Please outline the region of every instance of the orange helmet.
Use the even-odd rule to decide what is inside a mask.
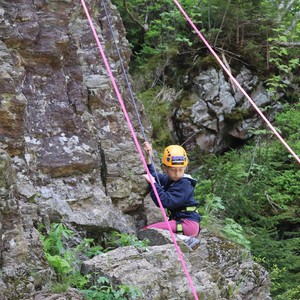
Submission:
[[[165,148],[162,160],[162,163],[167,166],[174,167],[178,167],[187,166],[188,164],[188,160],[186,152],[183,147],[182,147],[178,145],[171,145]]]

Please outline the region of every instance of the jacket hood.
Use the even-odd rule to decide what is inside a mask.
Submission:
[[[189,180],[191,183],[193,187],[195,187],[197,182],[196,179],[192,178],[192,176],[188,174],[183,174],[185,175],[181,178],[184,179]]]

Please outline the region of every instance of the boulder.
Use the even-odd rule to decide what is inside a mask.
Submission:
[[[83,263],[82,268],[83,274],[100,274],[110,279],[115,285],[122,284],[136,287],[143,293],[142,299],[195,299],[180,258],[182,257],[195,290],[199,299],[206,299],[213,300],[218,299],[251,300],[270,300],[270,280],[265,269],[255,262],[248,251],[224,238],[215,236],[205,228],[200,234],[200,247],[193,251],[175,234],[175,240],[179,248],[177,250],[168,231],[156,229],[146,229],[138,232],[138,237],[142,240],[149,239],[149,246],[145,248],[137,248],[133,246],[121,247],[107,253],[99,255]]]

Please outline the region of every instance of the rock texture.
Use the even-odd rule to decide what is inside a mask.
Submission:
[[[259,128],[265,128],[263,119],[259,116],[255,109],[239,90],[224,77],[223,71],[212,68],[206,70],[199,70],[198,75],[190,79],[191,88],[187,91],[178,91],[166,89],[161,96],[168,95],[173,95],[169,97],[173,110],[169,121],[171,131],[180,144],[185,143],[185,147],[193,149],[197,145],[203,152],[222,153],[230,148],[234,148],[244,144],[246,140],[254,136],[253,132]],[[272,120],[275,111],[279,109],[259,80],[247,68],[242,68],[236,78],[240,84],[269,120]]]
[[[152,229],[140,231],[138,235],[141,239],[148,238],[153,246],[145,249],[138,249],[132,246],[119,248],[108,253],[97,256],[83,264],[82,272],[86,274],[94,272],[107,275],[115,284],[126,284],[137,286],[143,293],[142,299],[194,299],[189,283],[183,271],[182,266],[174,247],[169,232]],[[268,288],[270,283],[267,272],[260,266],[254,262],[248,252],[226,240],[212,235],[209,231],[204,230],[201,235],[201,246],[193,252],[178,238],[177,242],[182,252],[186,265],[199,299],[215,300],[228,299],[238,299],[242,300],[253,299],[270,299]]]
[[[134,174],[143,172],[133,143],[121,110],[85,16],[81,5],[75,5],[69,1],[19,1],[12,3],[2,0],[1,11],[1,108],[1,146],[11,157],[16,170],[20,196],[24,199],[34,198],[34,201],[51,208],[72,221],[77,222],[79,218],[83,224],[89,224],[91,216],[96,218],[101,226],[124,229],[129,226],[122,215],[122,211],[128,211],[141,204],[142,196],[138,193],[140,182]],[[105,17],[98,4],[88,0],[89,7],[94,17],[101,41],[105,48],[114,75],[119,84],[119,88],[126,101],[128,96],[115,51]],[[125,62],[129,59],[130,53],[121,19],[117,16],[112,22]],[[96,204],[98,210],[84,212],[84,208],[90,204]],[[127,100],[128,110],[132,114],[132,105]],[[118,16],[115,7],[110,7],[112,13]],[[80,217],[75,217],[79,207],[81,208]],[[124,204],[121,200],[129,198],[130,202]]]
[[[143,203],[147,190],[147,184],[140,176],[144,171],[108,76],[81,5],[73,1],[20,0],[16,1],[2,0],[0,4],[0,204],[0,300],[27,299],[82,299],[78,291],[70,290],[62,294],[52,294],[50,290],[51,281],[55,275],[45,259],[37,230],[39,224],[44,223],[48,229],[50,223],[63,221],[76,229],[92,236],[100,236],[112,230],[128,233],[137,232],[146,222]],[[154,299],[187,299],[191,296],[178,265],[169,258],[176,259],[172,246],[169,242],[163,245],[153,246],[144,252],[131,247],[119,250],[85,263],[84,272],[89,272],[89,268],[100,268],[108,276],[125,283],[140,286],[145,294]],[[230,261],[226,250],[214,251],[221,240],[203,236],[203,243],[210,246],[199,252],[185,254],[199,292],[209,299],[225,298],[230,285],[235,294],[229,299],[252,299],[267,299],[269,286],[266,272],[249,260],[243,260],[238,253],[235,259]],[[135,129],[139,133],[139,128],[121,70],[119,61],[103,9],[96,0],[86,2]],[[121,19],[115,7],[107,0],[116,41],[121,50],[126,68],[130,57],[130,52]],[[147,133],[151,136],[151,125],[144,114],[142,104],[136,102]],[[143,282],[133,272],[130,278],[126,268],[132,266],[149,282]],[[119,260],[120,269],[107,263],[107,258]],[[150,207],[148,223],[159,215]],[[245,269],[259,269],[259,274],[250,275]],[[138,269],[141,264],[147,266],[149,273]],[[148,283],[157,282],[155,289]],[[209,266],[202,261],[209,259]],[[179,288],[177,278],[182,284]]]
[[[41,247],[36,229],[39,223],[49,224],[54,221],[64,220],[88,231],[101,233],[112,230],[118,230],[122,232],[135,232],[137,224],[135,217],[123,214],[141,208],[144,195],[139,191],[144,182],[138,175],[144,172],[116,97],[81,5],[68,1],[0,1],[0,135],[1,157],[1,201],[0,205],[1,235],[1,295],[9,295],[12,291],[17,300],[24,295],[45,286],[44,281],[49,281],[51,271],[43,258],[34,258],[36,246],[41,257]],[[111,68],[135,125],[134,113],[122,75],[105,16],[98,3],[87,0],[88,5],[106,52]],[[130,53],[123,26],[115,7],[109,5],[108,9],[114,17],[111,21],[126,67]],[[29,273],[30,268],[39,273],[40,283],[35,281]],[[46,274],[40,277],[40,271]],[[142,114],[142,106],[138,104]]]

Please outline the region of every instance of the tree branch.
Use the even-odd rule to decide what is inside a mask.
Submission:
[[[287,42],[273,41],[273,43],[274,43],[281,46],[294,48],[299,47],[300,47],[300,42]]]
[[[144,33],[147,32],[148,28],[147,20],[147,16],[145,19],[145,24],[141,24],[131,13],[128,8],[127,4],[127,0],[123,0],[124,7],[127,13],[134,22],[141,27]]]
[[[230,66],[223,51],[222,50],[221,54],[224,65],[225,65],[230,73],[232,73],[231,70]],[[229,80],[233,91],[235,94],[236,90],[236,87],[234,83],[230,77]]]
[[[299,11],[295,14],[290,26],[289,27],[285,32],[285,34],[287,34],[293,30],[294,29],[295,29],[298,23],[298,22],[300,15],[300,11]]]
[[[296,0],[290,0],[287,4],[284,0],[282,1],[281,2],[278,7],[278,10],[282,12],[280,14],[279,12],[278,21],[281,22],[282,20],[288,12],[289,12],[295,1]]]

